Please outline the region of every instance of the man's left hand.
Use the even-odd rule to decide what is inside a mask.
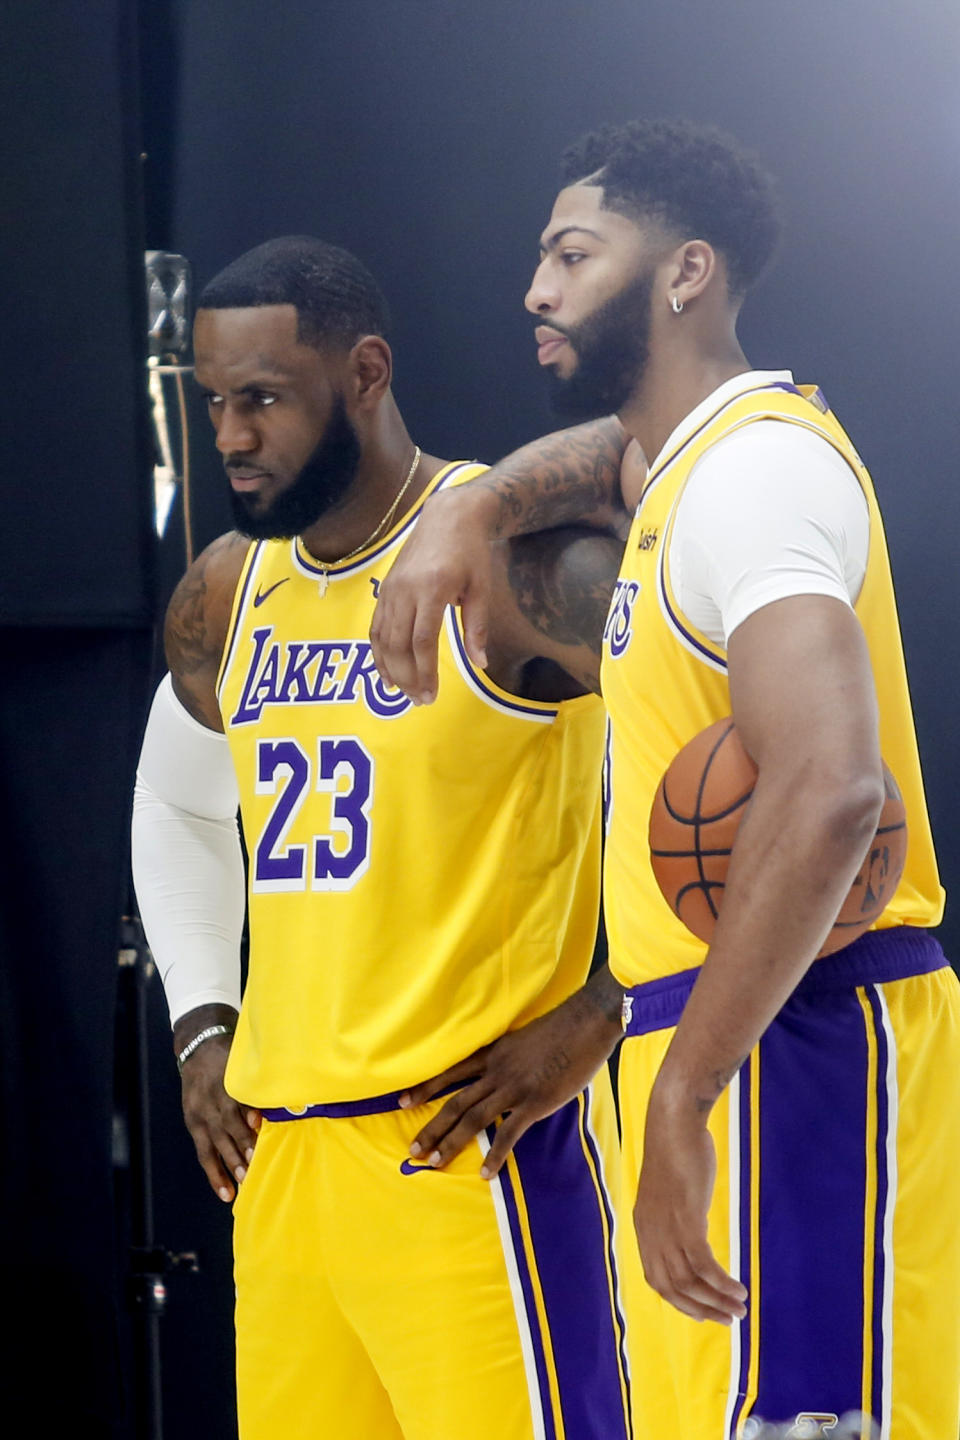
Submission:
[[[400,1102],[403,1107],[424,1104],[453,1084],[462,1084],[414,1139],[409,1153],[440,1169],[468,1146],[478,1133],[503,1117],[480,1172],[488,1180],[499,1172],[518,1140],[533,1123],[552,1113],[580,1093],[608,1057],[621,1034],[619,1017],[621,989],[604,970],[561,1006],[500,1039],[406,1093]]]
[[[645,1129],[644,1156],[633,1217],[646,1283],[678,1310],[698,1321],[709,1320],[728,1325],[746,1314],[747,1289],[724,1270],[715,1258],[707,1238],[707,1216],[716,1176],[716,1153],[704,1116],[678,1109],[668,1110],[653,1091]]]

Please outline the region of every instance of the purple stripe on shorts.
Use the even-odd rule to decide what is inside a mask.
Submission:
[[[855,992],[793,995],[760,1041],[759,1156],[759,1230],[760,1316],[756,1317],[759,1368],[755,1413],[768,1422],[783,1423],[804,1411],[843,1414],[861,1406],[863,1369],[864,1210],[866,1177],[866,1090],[868,1051],[863,1009]]]
[[[749,1290],[751,1278],[752,1230],[751,1152],[752,1142],[750,1119],[750,1094],[752,1061],[748,1058],[739,1073],[738,1111],[739,1131],[739,1198],[740,1204],[739,1237],[740,1252],[739,1277]],[[737,1386],[737,1399],[731,1418],[729,1440],[735,1440],[739,1421],[744,1418],[754,1330],[752,1305],[748,1295],[747,1314],[739,1323],[740,1359]]]
[[[887,1159],[889,1116],[887,1081],[890,1062],[889,1050],[879,997],[873,987],[866,990],[873,1017],[877,1044],[877,1123],[876,1146],[877,1186],[875,1212],[873,1300],[871,1326],[873,1348],[871,1405],[874,1418],[879,1425],[883,1413],[884,1361],[885,1355],[883,1321],[885,1270],[886,1265],[884,1223],[889,1197],[889,1177]]]
[[[590,1126],[590,1110],[592,1102],[592,1093],[589,1088],[583,1092],[584,1106],[582,1134],[598,1179],[600,1198],[606,1220],[607,1234],[607,1261],[612,1282],[612,1296],[621,1376],[625,1387],[627,1410],[627,1424],[629,1436],[633,1437],[633,1425],[629,1381],[629,1367],[626,1342],[626,1324],[620,1302],[619,1275],[615,1244],[615,1211],[606,1189],[602,1159]]]
[[[546,1440],[558,1440],[554,1417],[544,1345],[530,1270],[529,1258],[525,1246],[513,1184],[508,1168],[505,1164],[498,1177],[505,1203],[513,1248],[522,1290],[525,1310],[531,1337]],[[496,1127],[490,1127],[486,1132],[491,1145],[496,1135]],[[529,1213],[529,1199],[524,1185],[524,1193]],[[542,1120],[541,1125],[550,1123]]]
[[[577,1100],[532,1127],[519,1139],[514,1152],[523,1189],[535,1262],[548,1322],[562,1415],[567,1440],[626,1440],[630,1433],[622,1385],[624,1370],[622,1319],[611,1306],[609,1266],[614,1263],[604,1233],[602,1209],[581,1135]],[[591,1154],[599,1173],[599,1155]],[[607,1226],[613,1222],[608,1209]]]
[[[666,557],[666,545],[661,552],[658,579],[660,596],[668,615],[674,626],[694,649],[708,661],[726,671],[727,667],[726,659],[716,653],[696,637],[684,623],[671,604],[667,588],[665,573]]]

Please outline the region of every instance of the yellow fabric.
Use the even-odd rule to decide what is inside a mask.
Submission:
[[[883,1434],[894,1440],[952,1440],[960,1431],[960,1230],[955,1221],[960,1199],[960,1065],[960,985],[947,967],[932,973],[858,991],[867,1059],[861,1096],[867,1122],[862,1194],[848,1197],[863,1215],[864,1257],[871,1257],[880,1219],[877,1209],[877,1022],[866,995],[881,992],[889,1024],[885,1038],[890,1056],[888,1169],[891,1175],[892,1227],[887,1257],[890,1306],[884,1342],[876,1353],[873,1330],[874,1286],[883,1282],[871,1263],[864,1263],[862,1407],[868,1415],[875,1366],[889,1375]],[[659,1298],[643,1279],[632,1223],[648,1095],[673,1032],[672,1028],[623,1042],[620,1063],[623,1188],[619,1207],[620,1267],[627,1307],[636,1436],[722,1437],[736,1401],[736,1328],[692,1321]],[[747,1284],[752,1327],[746,1389],[738,1435],[753,1406],[768,1324],[798,1306],[798,1294],[777,1294],[765,1289],[759,1242],[757,1188],[764,1164],[759,1118],[771,1087],[779,1086],[783,1106],[783,1080],[764,1069],[762,1045],[750,1058],[751,1174],[734,1182],[738,1156],[729,1119],[739,1080],[718,1101],[708,1123],[717,1154],[717,1173],[707,1233],[717,1259]],[[731,1266],[731,1208],[738,1214],[737,1183],[751,1189],[751,1254]],[[793,1193],[783,1196],[786,1208],[802,1218],[804,1186],[816,1182],[818,1155],[798,1150]],[[831,1303],[832,1256],[823,1247],[810,1283],[828,1321]],[[792,1224],[768,1203],[761,1220],[773,1228]],[[819,1044],[829,1051],[832,1032],[827,1028]],[[823,1008],[829,1016],[839,997],[829,997]],[[824,1402],[814,1393],[808,1401],[814,1412]],[[793,1416],[763,1416],[779,1423]]]
[[[253,546],[238,588],[219,686],[220,704],[239,782],[244,835],[250,858],[250,971],[227,1074],[228,1090],[245,1104],[295,1108],[389,1093],[428,1077],[560,1002],[583,982],[591,959],[599,901],[599,776],[603,743],[603,705],[594,695],[556,705],[516,700],[473,672],[457,650],[458,622],[451,611],[441,638],[439,699],[430,707],[414,707],[398,692],[386,690],[373,668],[368,636],[377,590],[415,521],[418,506],[379,545],[332,569],[323,595],[321,568],[296,541]],[[483,467],[456,464],[441,472],[428,490],[469,479]]]
[[[500,1184],[479,1178],[484,1151],[476,1140],[444,1172],[404,1173],[399,1169],[413,1137],[442,1101],[424,1107],[370,1116],[263,1124],[251,1167],[235,1204],[237,1308],[238,1413],[241,1440],[475,1440],[532,1440],[553,1433],[561,1440],[582,1440],[564,1421],[550,1328],[571,1324],[571,1314],[545,1314],[538,1276],[550,1255],[538,1257],[524,1223],[520,1257],[505,1230]],[[585,1120],[583,1096],[573,1103],[597,1150],[583,1144],[580,1164],[604,1184],[616,1189],[619,1159],[616,1122],[608,1076],[604,1070],[590,1088],[589,1122]],[[518,1316],[517,1266],[532,1276],[549,1385],[549,1412],[543,1417],[536,1368]],[[507,1171],[524,1216],[537,1205],[537,1194],[525,1192],[515,1158]],[[565,1379],[576,1390],[593,1383],[585,1369]],[[569,1168],[557,1171],[554,1184],[569,1188],[575,1179]],[[606,1265],[599,1247],[589,1264]],[[604,1319],[613,1332],[611,1276],[611,1311]]]
[[[725,652],[689,625],[676,604],[667,563],[670,530],[682,489],[696,461],[714,444],[749,422],[772,419],[803,426],[823,436],[849,462],[865,493],[870,514],[870,545],[866,575],[855,609],[866,633],[878,696],[882,753],[901,788],[906,807],[909,841],[905,872],[876,929],[897,925],[934,926],[942,919],[944,895],[940,885],[926,807],[882,520],[868,473],[847,436],[814,387],[797,393],[764,384],[723,403],[676,451],[659,458],[650,474],[631,530],[605,633],[601,684],[611,720],[611,804],[605,864],[605,912],[613,973],[628,987],[700,964],[707,948],[674,916],[659,891],[650,865],[647,829],[651,805],[662,774],[678,751],[699,731],[731,711]]]

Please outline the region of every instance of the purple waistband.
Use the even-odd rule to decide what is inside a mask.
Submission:
[[[859,986],[886,983],[937,971],[948,964],[940,944],[929,931],[916,927],[898,926],[882,930],[869,931],[841,950],[814,962],[794,990],[793,997],[849,990]],[[624,996],[625,1034],[634,1037],[677,1025],[700,970],[699,966],[636,986],[626,991]]]
[[[385,1113],[398,1109],[400,1096],[408,1092],[412,1087],[354,1101],[313,1104],[300,1109],[288,1108],[267,1108],[261,1110],[262,1116],[272,1122],[285,1122],[313,1118],[347,1118]],[[453,1093],[472,1081],[467,1080],[445,1087],[432,1098],[437,1099]]]

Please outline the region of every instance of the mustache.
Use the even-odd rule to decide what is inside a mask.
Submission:
[[[571,341],[575,337],[577,332],[576,327],[569,327],[556,322],[552,319],[548,320],[538,316],[535,321],[535,327],[540,326],[555,332]]]
[[[254,476],[268,476],[272,474],[263,467],[237,460],[228,459],[224,463],[224,469],[228,477],[235,476],[242,478],[248,478]]]

